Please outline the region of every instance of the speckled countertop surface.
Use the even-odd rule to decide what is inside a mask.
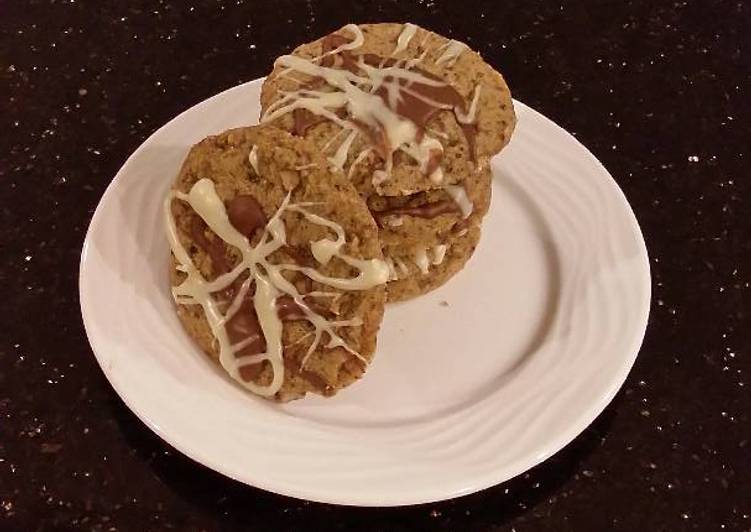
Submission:
[[[356,2],[346,11],[340,1],[125,2],[123,1],[0,1],[0,276],[3,288],[0,323],[0,530],[345,530],[651,530],[751,530],[751,195],[748,177],[751,93],[751,8],[744,2],[588,2],[486,1]],[[267,73],[273,59],[296,43],[321,35],[349,21],[409,20],[468,42],[505,73],[515,95],[571,131],[602,160],[628,196],[645,233],[653,274],[653,308],[643,349],[622,391],[592,426],[561,452],[518,479],[461,500],[401,509],[365,510],[307,503],[251,489],[205,469],[165,445],[128,411],[102,375],[88,346],[77,307],[77,271],[83,235],[98,200],[122,162],[150,133],[179,112],[224,89]]]

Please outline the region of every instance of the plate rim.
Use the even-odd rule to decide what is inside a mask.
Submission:
[[[303,500],[347,506],[380,507],[407,506],[441,501],[464,496],[487,489],[509,480],[538,465],[563,449],[599,417],[622,387],[632,369],[643,343],[648,326],[652,295],[650,260],[644,236],[635,214],[622,189],[601,162],[576,138],[548,117],[517,100],[515,104],[539,116],[560,133],[572,140],[583,150],[582,154],[606,176],[610,190],[618,195],[634,235],[638,237],[639,253],[645,275],[641,281],[645,290],[638,322],[640,328],[632,333],[632,345],[619,366],[619,371],[610,377],[607,391],[600,396],[597,402],[580,411],[575,422],[570,423],[565,431],[561,431],[545,445],[546,451],[527,461],[519,460],[509,463],[507,467],[494,469],[481,476],[477,475],[466,487],[452,491],[428,486],[421,492],[374,498],[358,494],[344,494],[325,488],[315,492],[299,489],[292,483],[268,481],[264,475],[254,475],[251,470],[243,477],[194,447],[172,436],[149,418],[149,414],[137,408],[107,365],[96,335],[92,331],[94,310],[88,306],[84,285],[84,280],[87,273],[87,259],[91,245],[91,237],[104,211],[104,206],[120,180],[123,171],[163,130],[198,106],[221,98],[264,81],[263,77],[233,86],[190,106],[153,131],[124,161],[104,191],[89,222],[82,247],[78,278],[80,311],[89,345],[104,375],[119,397],[132,413],[167,444],[201,465],[243,484],[277,494]]]

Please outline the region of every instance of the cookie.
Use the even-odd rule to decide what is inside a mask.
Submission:
[[[204,140],[191,149],[165,201],[165,217],[172,254],[171,283],[179,317],[187,333],[242,386],[257,394],[284,401],[304,396],[308,391],[328,396],[358,379],[372,359],[385,302],[385,284],[390,273],[381,253],[377,227],[362,198],[342,174],[332,171],[311,142],[272,127],[251,127],[232,130]]]
[[[314,42],[303,45],[276,60],[274,69],[264,83],[261,98],[263,123],[269,123],[311,140],[326,156],[331,167],[342,170],[365,199],[379,222],[385,218],[377,212],[402,210],[402,219],[410,221],[400,231],[392,231],[381,224],[381,239],[392,243],[391,248],[409,268],[396,268],[405,276],[436,277],[416,280],[410,284],[425,292],[439,285],[462,267],[468,256],[443,268],[425,268],[425,249],[452,244],[455,251],[473,249],[476,243],[436,242],[435,232],[471,235],[476,231],[462,231],[479,223],[489,200],[491,175],[488,170],[488,159],[507,145],[516,123],[510,92],[502,77],[463,43],[449,39],[410,24],[358,24],[350,24]],[[389,300],[404,299],[424,292],[404,289],[406,278],[393,279],[389,285]],[[432,238],[422,242],[417,233],[431,234]]]

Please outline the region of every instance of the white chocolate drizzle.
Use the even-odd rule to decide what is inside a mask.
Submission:
[[[405,68],[409,69],[413,68],[424,60],[427,55],[428,51],[427,49],[424,49],[420,56],[405,61]]]
[[[452,67],[464,51],[468,49],[468,46],[462,42],[453,39],[438,49],[443,51],[442,55],[435,61],[436,66],[446,62],[446,67]]]
[[[330,138],[326,142],[321,149],[322,152],[326,152],[339,138],[346,134],[349,129],[347,128],[343,128],[338,131]]]
[[[407,49],[409,43],[417,32],[418,27],[411,23],[405,23],[399,36],[398,35],[397,44],[391,56],[394,56]]]
[[[429,271],[430,260],[429,259],[425,248],[420,247],[414,251],[414,262],[422,274],[427,274]]]
[[[364,36],[358,25],[354,24],[348,24],[342,28],[351,32],[355,37],[347,43],[343,44],[336,48],[311,59],[312,62],[316,63],[325,57],[349,50],[353,50],[360,47],[364,42]],[[280,76],[287,77],[300,84],[304,83],[308,80],[302,80],[298,78],[291,76],[291,72],[295,69],[291,68],[287,68],[279,74]]]
[[[444,188],[449,195],[459,208],[462,214],[463,219],[469,218],[473,211],[473,203],[469,198],[464,187],[459,185],[446,185]]]
[[[342,28],[349,31],[354,35],[354,39],[328,52],[317,57],[316,60],[320,60],[324,57],[342,52],[342,51],[353,50],[361,47],[364,42],[364,36],[358,25],[350,23]]]
[[[387,263],[378,259],[362,260],[342,253],[341,249],[345,242],[345,232],[339,224],[308,211],[310,203],[290,204],[290,193],[265,227],[260,241],[255,247],[231,224],[224,204],[216,192],[213,181],[204,178],[195,183],[188,194],[171,191],[164,201],[164,211],[167,234],[171,249],[178,264],[177,269],[186,274],[186,278],[171,290],[177,304],[201,304],[214,337],[218,344],[220,363],[230,376],[246,388],[262,396],[273,396],[282,386],[284,379],[284,367],[282,337],[283,324],[277,313],[276,300],[281,295],[289,296],[304,313],[304,317],[314,328],[313,339],[302,361],[303,366],[321,342],[324,333],[329,337],[325,347],[331,349],[340,347],[367,363],[335,330],[340,327],[355,327],[363,324],[359,318],[329,321],[313,311],[303,300],[308,296],[339,296],[333,292],[313,292],[303,295],[282,275],[287,270],[299,271],[315,281],[342,290],[365,290],[387,282],[390,272]],[[214,233],[226,243],[236,248],[241,254],[240,264],[210,282],[205,279],[180,241],[176,224],[172,211],[172,202],[176,199],[188,203]],[[297,211],[312,223],[327,227],[337,235],[336,240],[324,239],[311,243],[311,251],[319,262],[325,263],[336,257],[359,271],[355,278],[338,278],[326,276],[314,269],[293,264],[271,264],[267,257],[286,244],[286,229],[281,217],[285,211]],[[240,308],[253,282],[256,286],[253,304],[266,344],[266,352],[237,358],[236,353],[258,338],[250,337],[232,345],[225,325]],[[272,382],[264,386],[240,378],[240,367],[257,363],[269,361],[273,372]],[[246,271],[249,275],[224,314],[213,294],[229,287]]]
[[[335,153],[333,157],[329,157],[328,160],[332,166],[341,171],[347,159],[350,147],[358,134],[358,130],[352,130],[349,135],[341,144]]]
[[[436,265],[440,265],[444,260],[447,249],[447,245],[443,244],[432,246],[431,251],[432,255],[431,264]]]
[[[257,150],[257,146],[254,144],[249,153],[248,158],[250,164],[254,171],[255,171],[256,175],[260,175],[258,165]]]
[[[447,249],[447,245],[443,244],[439,244],[428,248],[420,247],[416,248],[414,252],[413,261],[423,275],[428,274],[431,265],[440,265],[443,261],[445,257]]]
[[[355,158],[351,164],[347,174],[349,180],[351,180],[355,170],[358,164],[364,160],[371,152],[373,148],[366,148],[361,151]]]
[[[456,107],[454,111],[457,118],[458,122],[465,125],[474,123],[476,119],[477,106],[481,90],[481,85],[479,84],[475,86],[472,100],[468,111],[465,114],[462,109]]]

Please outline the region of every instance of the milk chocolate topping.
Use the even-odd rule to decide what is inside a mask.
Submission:
[[[230,222],[236,229],[250,240],[257,229],[265,227],[267,220],[265,215],[258,201],[252,195],[239,195],[227,203],[227,212]]]
[[[230,270],[227,262],[226,251],[226,245],[221,239],[217,238],[210,239],[206,236],[205,232],[208,228],[201,218],[196,215],[192,217],[190,228],[190,234],[196,245],[209,255],[214,276],[218,276]]]
[[[305,314],[301,307],[296,303],[292,297],[287,295],[276,298],[276,308],[279,319],[283,321],[292,321],[305,318]]]
[[[253,340],[240,350],[236,352],[235,357],[240,357],[263,353],[266,349],[266,342],[253,305],[253,300],[249,293],[238,310],[227,323],[226,328],[230,343],[234,344],[251,339]],[[240,373],[243,379],[247,381],[252,380],[259,374],[263,367],[261,363],[257,363],[240,367]]]
[[[436,76],[419,68],[412,67],[412,70],[431,80],[440,82],[440,85],[430,85],[418,82],[409,82],[403,78],[398,81],[400,89],[395,108],[390,104],[386,87],[381,86],[375,92],[392,111],[414,123],[418,129],[418,140],[422,137],[428,122],[435,113],[448,107],[456,114],[457,109],[466,112],[467,103],[456,89]],[[339,53],[322,57],[321,65],[327,67],[339,67],[355,73],[360,73],[360,62],[380,68],[398,66],[399,61],[392,58],[383,58],[374,54],[355,54],[350,50],[344,50]],[[371,141],[379,155],[389,153],[394,148],[386,145],[386,135],[362,124],[358,124]],[[475,124],[464,124],[458,122],[467,141],[471,160],[475,162],[475,147],[477,130]],[[347,37],[335,33],[322,38],[322,52],[325,54],[350,41]],[[316,122],[305,114],[294,110],[295,133],[304,134],[305,130]],[[441,157],[439,153],[431,162],[433,167],[427,171],[428,176],[439,165]],[[393,82],[394,78],[386,76],[384,82]],[[313,83],[320,84],[319,78],[314,78]]]
[[[425,218],[434,218],[443,214],[462,214],[455,202],[448,200],[439,201],[418,206],[410,207],[395,207],[377,212],[372,212],[381,227],[383,224],[383,219],[388,216],[397,215],[404,215]]]

